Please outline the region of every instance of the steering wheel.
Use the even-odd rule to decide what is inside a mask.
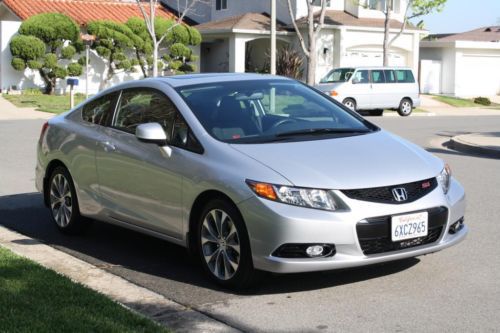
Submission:
[[[299,122],[295,119],[291,118],[285,118],[287,119],[283,119],[273,124],[270,129],[275,129],[284,124],[289,123],[295,123]]]

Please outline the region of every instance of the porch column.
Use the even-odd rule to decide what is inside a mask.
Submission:
[[[413,35],[412,56],[412,62],[411,66],[414,72],[417,77],[419,76],[419,61],[420,41],[420,34],[418,33],[414,33]]]
[[[245,39],[239,37],[234,35],[229,38],[229,72],[233,72],[244,73],[245,71],[245,61],[246,43]]]

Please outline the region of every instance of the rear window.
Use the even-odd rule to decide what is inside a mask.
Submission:
[[[413,74],[411,70],[395,70],[397,81],[400,83],[414,83],[415,81]]]
[[[394,83],[396,82],[396,78],[395,74],[393,70],[384,70],[385,75],[387,84],[388,83]]]

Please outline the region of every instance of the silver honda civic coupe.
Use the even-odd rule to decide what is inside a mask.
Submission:
[[[449,247],[463,240],[468,230],[464,223],[465,203],[464,189],[452,176],[449,166],[423,149],[376,126],[324,94],[294,80],[274,76],[251,74],[199,74],[162,78],[155,78],[125,83],[106,90],[73,109],[50,120],[43,125],[38,146],[36,184],[58,228],[67,234],[82,231],[92,219],[107,222],[161,238],[188,248],[196,255],[210,278],[225,287],[240,288],[247,286],[263,271],[282,273],[318,271],[367,265],[423,255]]]

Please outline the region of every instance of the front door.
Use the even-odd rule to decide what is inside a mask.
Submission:
[[[107,214],[113,219],[147,228],[177,238],[182,238],[182,211],[181,207],[182,193],[182,168],[177,154],[166,154],[165,148],[153,143],[140,142],[135,135],[136,128],[139,124],[153,122],[160,123],[167,133],[171,133],[177,110],[169,99],[161,91],[145,88],[123,90],[111,126],[104,129],[104,140],[100,141],[96,154],[96,160],[100,195]]]
[[[354,74],[351,81],[351,85],[346,93],[346,96],[354,98],[356,102],[356,108],[361,110],[364,109],[370,109],[371,103],[371,99],[372,91],[368,70],[357,70]]]

